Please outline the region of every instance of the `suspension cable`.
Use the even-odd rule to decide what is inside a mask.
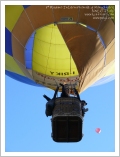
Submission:
[[[80,7],[78,10],[78,14],[77,23],[79,22],[80,12]]]
[[[33,25],[26,11],[26,9],[24,9],[26,15],[33,29],[33,32],[35,30]]]

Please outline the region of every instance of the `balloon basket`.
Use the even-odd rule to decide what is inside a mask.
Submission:
[[[82,114],[81,105],[80,101],[76,98],[72,97],[74,98],[57,98],[55,101],[55,106],[53,111],[52,120],[51,118],[52,126],[52,137],[55,142],[79,142],[82,138],[82,129],[83,121]]]

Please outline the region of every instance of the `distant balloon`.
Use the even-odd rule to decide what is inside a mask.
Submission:
[[[98,133],[102,132],[101,131],[101,129],[100,128],[96,128],[95,132],[96,131]]]

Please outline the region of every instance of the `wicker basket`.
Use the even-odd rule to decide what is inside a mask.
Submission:
[[[80,101],[76,98],[75,97],[72,97],[68,98],[57,98],[55,101],[55,106],[53,112],[51,122],[52,120],[52,137],[54,141],[59,142],[77,142],[81,140],[82,138],[82,124],[83,120],[82,116],[81,105]]]

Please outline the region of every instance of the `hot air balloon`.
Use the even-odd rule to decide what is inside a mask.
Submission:
[[[101,129],[100,128],[96,128],[96,130],[94,130],[98,133],[101,133]]]
[[[79,94],[88,88],[88,87],[105,83],[109,81],[114,78],[114,70],[115,48],[115,41],[114,6],[94,6],[90,5],[86,6],[76,6],[58,5],[54,6],[40,5],[6,5],[5,8],[5,74],[12,78],[27,84],[43,88],[45,87],[50,89],[55,90],[58,84],[66,82],[70,87],[75,86]],[[76,132],[72,131],[75,137],[73,141],[77,141]],[[82,130],[79,137],[79,141],[82,137]],[[82,124],[82,120],[79,120],[79,123]],[[59,104],[60,100],[55,103]],[[67,141],[70,141],[67,136]],[[61,91],[61,88],[58,90]],[[76,104],[78,103],[76,100]],[[70,130],[69,128],[66,129]]]

